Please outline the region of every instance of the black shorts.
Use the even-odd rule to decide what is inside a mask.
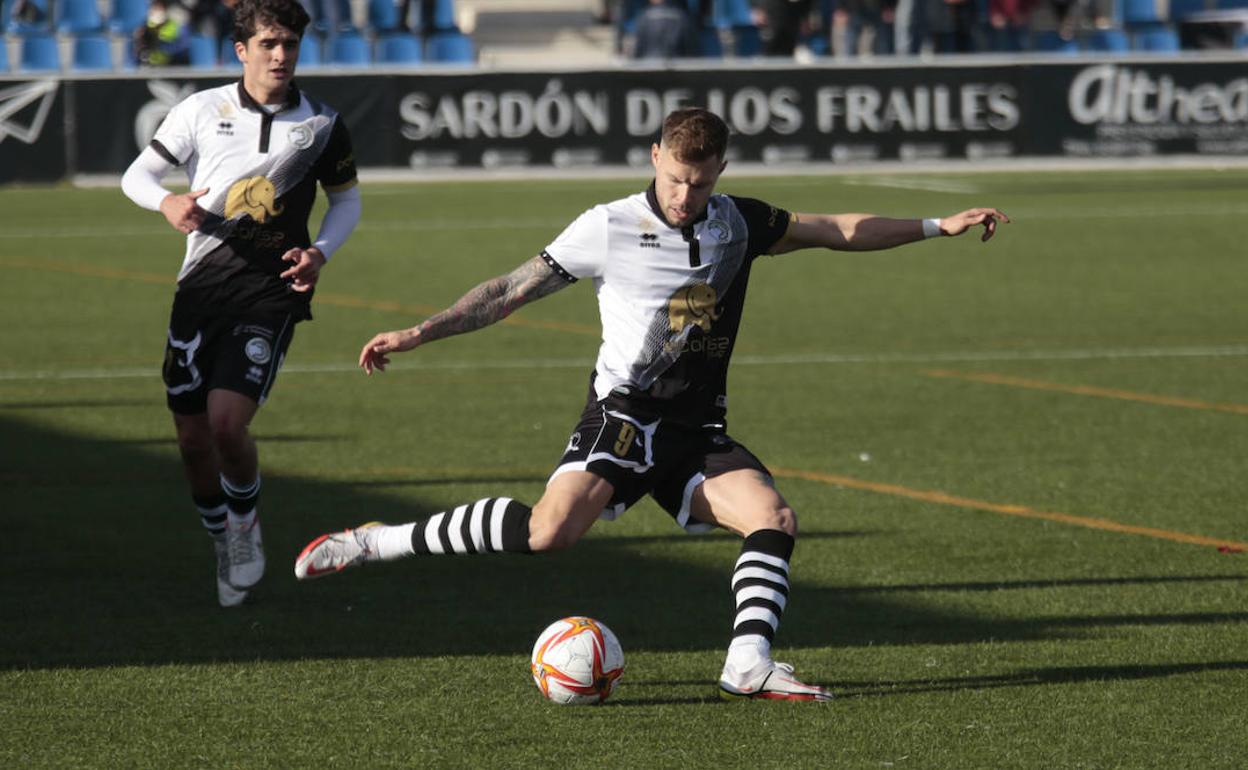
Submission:
[[[688,532],[701,532],[713,529],[713,525],[692,518],[690,505],[693,493],[704,480],[735,470],[752,469],[771,476],[764,464],[744,446],[727,435],[721,427],[693,427],[638,413],[625,400],[612,396],[588,404],[551,479],[566,471],[588,471],[611,483],[615,491],[601,518],[613,520],[648,493]]]
[[[228,315],[202,314],[178,308],[176,301],[171,315],[162,375],[167,391],[168,408],[174,413],[187,415],[205,413],[207,406],[207,393],[213,389],[224,389],[244,394],[262,405],[272,386],[293,336],[296,320],[287,313],[267,313]]]

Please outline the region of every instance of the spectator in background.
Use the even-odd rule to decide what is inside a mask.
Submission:
[[[927,41],[930,29],[928,7],[928,0],[896,0],[894,12],[894,50],[899,55],[917,55],[922,51]]]
[[[934,52],[940,53],[969,53],[975,50],[974,38],[975,28],[978,21],[978,0],[935,0],[928,8],[930,28]]]
[[[189,6],[191,27],[194,32],[218,41],[231,33],[233,22],[233,10],[239,0],[193,0]]]
[[[636,59],[669,59],[699,56],[700,48],[696,28],[682,0],[649,0],[648,6],[638,15],[635,26],[632,56]]]
[[[10,9],[10,16],[11,22],[24,27],[42,27],[47,25],[50,21],[51,14],[48,0],[12,0],[12,5]],[[4,33],[4,29],[0,29],[0,34]],[[8,0],[0,0],[1,3]]]
[[[142,66],[189,66],[189,28],[186,22],[184,9],[171,6],[170,0],[151,0],[145,24],[135,31],[134,50],[136,63]]]
[[[848,57],[862,55],[891,55],[894,50],[894,28],[896,0],[839,0],[832,14],[831,47],[836,57]]]
[[[988,0],[988,19],[991,38],[989,44],[993,51],[1014,52],[1023,50],[1026,46],[1026,38],[1029,27],[1033,0]]]
[[[435,30],[434,0],[399,0],[399,27],[406,31],[416,32],[426,37]],[[413,15],[413,4],[415,4],[415,12]],[[415,18],[411,18],[414,14]]]
[[[764,56],[793,56],[799,42],[809,31],[809,17],[812,6],[812,0],[753,0],[753,21],[759,27],[762,40],[762,52]]]

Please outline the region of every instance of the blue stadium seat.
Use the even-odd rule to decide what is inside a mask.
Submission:
[[[107,35],[99,32],[91,32],[78,35],[74,38],[72,52],[72,69],[83,71],[110,71],[114,68],[111,42]]]
[[[319,34],[328,35],[338,32],[354,30],[351,5],[350,0],[309,0],[304,4],[312,18],[312,26]]]
[[[8,50],[5,36],[0,33],[0,73],[5,73],[9,71],[9,63]]]
[[[1095,29],[1089,32],[1085,40],[1086,49],[1094,52],[1117,53],[1129,52],[1130,44],[1126,31],[1116,28],[1109,28],[1105,29]]]
[[[1178,34],[1169,26],[1162,24],[1154,24],[1140,27],[1132,31],[1132,47],[1134,51],[1153,52],[1176,52],[1180,50],[1180,44]]]
[[[60,58],[58,42],[54,34],[47,32],[30,32],[21,37],[20,69],[26,71],[60,71]]]
[[[371,55],[368,42],[360,32],[352,30],[341,31],[330,39],[328,47],[327,63],[334,66],[357,67],[367,66],[371,60]]]
[[[762,40],[760,30],[752,24],[734,26],[732,30],[734,55],[738,57],[750,57],[759,56],[762,51]]]
[[[58,0],[56,4],[57,28],[59,32],[75,34],[100,31],[104,25],[96,0]]]
[[[368,0],[367,9],[368,26],[379,32],[386,32],[396,29],[399,25],[399,12],[394,0]]]
[[[715,25],[722,28],[731,28],[743,25],[753,25],[753,20],[749,0],[713,0],[712,19]]]
[[[216,38],[200,33],[192,33],[189,38],[188,48],[189,58],[189,65],[194,68],[207,69],[218,67],[218,56],[219,46]]]
[[[315,68],[324,65],[323,52],[323,40],[308,27],[301,41],[298,65],[301,68]]]
[[[1068,54],[1076,54],[1079,50],[1077,41],[1073,39],[1065,40],[1057,30],[1039,30],[1032,33],[1031,50],[1047,53]]]
[[[1169,20],[1175,21],[1192,14],[1210,10],[1210,0],[1170,0],[1169,5]]]
[[[476,53],[471,38],[457,30],[435,32],[429,39],[426,52],[430,61],[443,62],[468,63],[476,61]]]
[[[111,10],[109,16],[109,29],[114,33],[129,38],[134,32],[145,23],[149,4],[147,0],[111,0]]]
[[[1125,25],[1130,26],[1155,23],[1162,20],[1157,0],[1122,0],[1122,20]]]
[[[435,0],[433,16],[433,31],[443,31],[458,30],[458,26],[455,18],[455,9],[454,0]]]
[[[718,28],[713,25],[709,25],[702,28],[699,34],[700,51],[703,58],[722,58],[724,54],[723,45]]]
[[[219,65],[225,67],[241,67],[241,62],[238,60],[233,39],[228,35],[219,40]]]
[[[391,64],[420,64],[423,59],[421,43],[419,38],[412,34],[404,32],[392,32],[383,35],[378,39],[376,61]]]

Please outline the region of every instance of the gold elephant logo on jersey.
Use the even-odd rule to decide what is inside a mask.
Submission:
[[[697,325],[705,332],[709,332],[713,321],[718,320],[720,313],[716,310],[717,296],[715,289],[706,284],[697,284],[679,289],[669,301],[669,321],[671,330],[678,333],[690,325]]]
[[[275,203],[276,191],[272,182],[262,175],[249,178],[240,180],[232,185],[227,195],[225,214],[226,219],[231,219],[240,214],[249,215],[257,222],[263,223],[269,218],[282,214],[282,208]]]

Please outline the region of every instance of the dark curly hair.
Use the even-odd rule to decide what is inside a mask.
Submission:
[[[258,27],[279,25],[291,30],[302,38],[305,29],[311,18],[298,0],[240,0],[233,10],[233,41],[244,43],[256,34]]]

